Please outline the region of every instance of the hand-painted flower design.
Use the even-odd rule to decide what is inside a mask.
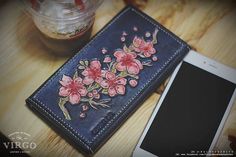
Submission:
[[[115,74],[111,72],[107,72],[105,75],[106,79],[102,81],[101,82],[101,86],[106,89],[108,89],[108,92],[109,96],[113,97],[114,96],[118,94],[123,95],[125,94],[125,86],[127,81],[126,78],[120,77],[115,76]]]
[[[136,52],[140,52],[144,54],[145,57],[150,57],[151,55],[156,53],[156,51],[153,46],[153,43],[151,41],[147,41],[147,42],[142,39],[138,37],[135,37],[133,40],[133,47]]]
[[[63,75],[63,77],[60,83],[62,86],[59,90],[59,95],[63,97],[67,97],[70,99],[68,99],[71,104],[78,104],[80,102],[81,96],[85,96],[87,94],[87,90],[82,82],[82,78],[78,77],[74,79],[70,78],[69,76]]]
[[[141,71],[144,67],[151,67],[154,63],[160,59],[155,55],[156,51],[153,46],[153,45],[157,43],[157,39],[156,36],[158,31],[156,28],[152,34],[152,41],[146,41],[142,38],[135,36],[130,44],[128,45],[124,42],[128,42],[129,33],[123,32],[121,39],[123,43],[123,49],[116,49],[113,55],[110,54],[110,49],[108,54],[107,48],[101,48],[103,57],[100,61],[96,58],[89,60],[86,59],[80,60],[76,70],[72,77],[65,75],[64,74],[59,82],[61,86],[59,90],[59,96],[60,96],[58,104],[66,120],[71,120],[70,114],[65,105],[68,101],[71,104],[77,104],[81,106],[79,114],[80,119],[85,119],[87,116],[87,112],[91,109],[99,109],[100,107],[105,108],[110,107],[108,103],[112,100],[111,96],[112,97],[119,95],[124,95],[126,92],[126,88],[129,87],[135,88],[138,84],[138,80],[143,75],[139,75]],[[148,30],[145,35],[147,38],[151,37],[151,34]],[[139,30],[135,25],[133,29],[135,32]]]
[[[140,61],[136,59],[137,56],[138,55],[132,52],[126,52],[123,50],[117,50],[114,54],[114,55],[116,58],[117,63],[116,65],[116,69],[119,71],[126,71],[130,74],[135,74],[135,75],[139,73],[142,68],[143,70],[143,66]]]
[[[95,80],[95,82],[100,83],[102,81],[102,77],[101,64],[99,61],[95,60],[90,62],[90,66],[85,69],[82,73],[83,77],[84,75],[85,77],[83,81],[83,83],[87,85],[92,84]]]

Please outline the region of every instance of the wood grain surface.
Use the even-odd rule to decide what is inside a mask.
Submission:
[[[30,156],[70,156],[70,157],[83,155],[66,142],[59,136],[48,126],[25,106],[25,99],[36,89],[58,68],[68,59],[52,55],[48,51],[40,42],[31,19],[23,13],[22,8],[19,1],[2,1],[0,7],[0,99],[0,131],[7,136],[11,133],[18,131],[26,132],[30,134],[32,139],[37,144],[37,148],[30,152]],[[236,68],[236,6],[234,2],[228,1],[187,1],[183,0],[179,1],[168,0],[158,1],[145,1],[139,6],[143,11],[158,21],[188,43],[199,52],[226,65]],[[96,157],[121,156],[131,156],[133,150],[160,96],[158,91],[153,93],[145,102],[105,144],[94,156]],[[97,11],[95,23],[93,29],[93,35],[98,31],[122,9],[125,5],[124,1],[112,0],[105,0],[101,7]],[[229,143],[227,139],[228,134],[236,135],[236,103],[233,107],[216,147],[223,149],[229,149]]]

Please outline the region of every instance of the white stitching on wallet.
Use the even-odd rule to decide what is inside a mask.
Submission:
[[[54,116],[53,116],[50,114],[43,108],[39,105],[37,105],[37,102],[36,104],[33,100],[32,102],[36,105],[47,114],[53,119],[57,122],[71,134],[77,139],[85,146],[92,152],[93,152],[89,146],[76,136],[67,128],[63,125],[62,125],[60,121],[59,121],[54,117],[55,115],[56,114],[52,113]],[[42,103],[41,101],[40,104]],[[42,105],[44,106],[43,103]]]
[[[90,47],[94,40],[95,40],[107,29],[116,21],[120,18],[120,16],[127,12],[130,9],[152,24],[157,27],[181,45],[182,46],[178,49],[176,51],[163,65],[150,79],[146,82],[134,96],[130,99],[126,105],[122,107],[120,111],[117,112],[117,113],[106,125],[96,136],[92,138],[92,141],[90,141],[80,134],[73,128],[72,128],[70,124],[67,123],[62,119],[54,113],[44,104],[37,98],[37,96],[48,84],[52,82],[54,78],[58,75],[65,65],[59,69],[55,75],[43,85],[43,87],[32,97],[36,100],[43,106],[48,110],[43,109],[41,106],[36,103],[33,103],[39,107],[47,114],[52,118],[55,120],[64,128],[77,139],[85,146],[91,150],[89,151],[93,151],[91,149],[88,145],[92,143],[98,138],[101,133],[105,131],[107,127],[109,127],[112,123],[128,106],[140,93],[159,73],[173,58],[176,55],[181,51],[184,46],[180,41],[171,34],[168,32],[167,32],[161,28],[159,26],[143,15],[135,10],[131,8],[128,8],[125,10],[119,15],[109,24],[108,24],[106,28],[105,28],[94,37],[81,51],[86,51],[83,53],[87,53],[86,49]],[[78,54],[71,58],[66,64],[73,62],[79,53]],[[66,127],[68,127],[73,131],[71,131]],[[189,47],[186,48],[190,49]],[[59,119],[60,121],[56,120]],[[82,140],[78,139],[81,138]],[[159,75],[158,79],[160,77]],[[84,142],[82,141],[83,139],[84,141]],[[75,134],[76,132],[76,136]]]

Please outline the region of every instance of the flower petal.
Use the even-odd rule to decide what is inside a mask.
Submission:
[[[103,80],[102,77],[97,77],[95,80],[95,82],[99,83]]]
[[[78,84],[81,84],[82,82],[82,78],[80,77],[78,77],[74,79],[74,82]]]
[[[116,69],[119,71],[125,71],[126,70],[126,66],[124,66],[122,62],[118,62],[116,65]]]
[[[69,89],[65,87],[61,87],[59,90],[59,95],[64,97],[69,96],[70,92],[70,90]]]
[[[116,78],[115,74],[111,72],[107,72],[106,75],[106,79],[109,80],[114,80]]]
[[[133,60],[139,67],[139,69],[143,69],[143,65],[142,64],[139,60],[135,59]]]
[[[89,77],[90,76],[86,76],[83,81],[84,84],[88,85],[93,83],[94,82],[93,78]]]
[[[152,54],[148,52],[150,51],[144,51],[144,56],[146,57],[150,57],[151,55]]]
[[[147,42],[146,45],[147,49],[150,54],[155,54],[156,52],[156,51],[153,47],[153,43],[151,42]]]
[[[100,82],[100,85],[104,88],[108,88],[109,86],[109,84],[107,80],[104,80]]]
[[[105,77],[105,76],[107,72],[107,70],[101,70],[101,76],[104,77]]]
[[[139,47],[142,41],[142,39],[136,36],[135,36],[133,40],[133,44],[135,47]]]
[[[100,69],[101,67],[100,61],[94,60],[95,61],[91,61],[90,64],[90,68],[95,69]]]
[[[133,63],[129,66],[127,66],[127,70],[129,74],[134,74],[134,75],[138,74],[140,70],[138,64],[136,64],[135,62]]]
[[[80,101],[80,96],[77,92],[77,94],[70,94],[69,97],[69,102],[72,104],[78,104]]]
[[[127,55],[131,58],[135,59],[137,56],[137,54],[132,52],[130,52],[125,55]]]
[[[72,78],[68,76],[64,75],[63,74],[62,81],[69,82],[73,81],[72,80]]]
[[[89,74],[90,68],[86,68],[82,73],[83,76],[88,76]]]
[[[126,85],[127,79],[122,77],[118,77],[115,82],[118,84],[122,85]]]
[[[117,58],[117,62],[121,61],[121,60],[125,55],[125,53],[121,50],[116,50],[118,51],[114,52],[114,56]]]
[[[151,54],[155,54],[156,53],[156,49],[154,48],[153,47],[150,51]]]
[[[85,87],[81,87],[78,91],[81,96],[86,96],[87,95],[87,91]]]
[[[115,88],[118,94],[124,95],[125,93],[125,86],[123,85],[116,85]]]
[[[109,87],[108,90],[109,97],[110,96],[112,97],[115,96],[117,93],[114,87]]]
[[[60,81],[60,83],[61,85],[66,87],[67,86],[72,82],[72,78],[68,76],[64,75],[63,74],[62,81]]]
[[[140,47],[141,49],[145,47],[146,45],[146,41],[142,40],[141,39]]]

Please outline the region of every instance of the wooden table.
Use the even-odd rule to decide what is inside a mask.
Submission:
[[[24,100],[36,89],[59,67],[68,59],[54,56],[48,53],[39,40],[32,22],[30,18],[23,13],[18,1],[4,1],[0,6],[0,17],[1,21],[0,28],[0,93],[0,131],[7,136],[16,131],[28,132],[33,140],[37,144],[37,148],[29,153],[33,156],[83,156],[66,142],[52,130],[40,119],[27,108]],[[142,5],[141,9],[187,42],[199,52],[207,56],[232,67],[236,68],[236,10],[235,5],[228,2],[204,1],[154,1],[154,0]],[[130,156],[159,98],[159,94],[155,91],[146,101],[125,123],[109,140],[95,155],[96,157],[115,156]],[[123,1],[108,0],[97,10],[96,19],[93,30],[93,35],[104,26],[125,5]],[[217,147],[222,148],[228,148],[227,135],[230,133],[236,135],[236,103],[233,108],[218,142]]]

